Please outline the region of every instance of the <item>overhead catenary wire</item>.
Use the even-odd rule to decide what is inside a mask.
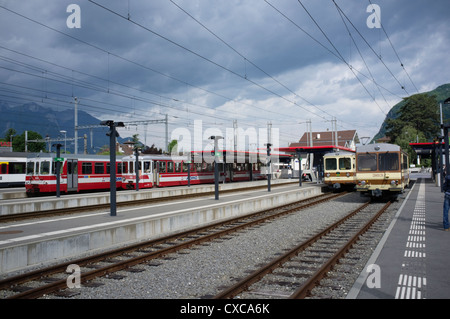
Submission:
[[[265,91],[274,95],[286,101],[287,102],[297,106],[314,115],[315,116],[320,116],[303,106],[295,102],[256,82],[247,77],[232,70],[202,55],[188,48],[149,28],[136,21],[129,19],[125,16],[92,0],[88,1],[111,13],[151,33],[188,52],[234,75],[244,80],[249,82]]]
[[[351,65],[348,63],[334,44],[317,22],[300,0],[298,0],[299,4],[301,5],[308,15],[319,29],[324,36],[344,62],[357,79],[366,92],[372,99],[374,102],[382,112],[386,115],[386,114],[382,109],[377,102],[375,98],[369,91],[358,76],[356,74]]]
[[[377,16],[378,21],[380,21],[380,25],[387,39],[397,58],[402,68],[417,92],[418,93],[420,93],[415,84],[411,78],[404,65],[399,55],[386,31],[382,22],[381,21],[380,17]],[[372,0],[368,0],[371,5],[373,5],[371,1]],[[377,15],[377,12],[374,13]]]
[[[336,7],[342,14],[350,24],[360,36],[374,54],[385,67],[387,70],[399,85],[401,88],[403,90],[409,95],[408,91],[407,91],[405,86],[401,83],[393,73],[392,71],[386,64],[383,60],[381,56],[377,53],[366,39],[356,27],[353,23],[343,11],[336,2],[335,0],[332,0]],[[297,1],[299,1],[301,4],[300,0]]]
[[[50,97],[52,91],[49,87],[51,83],[54,79],[58,77],[58,75],[51,74],[51,71],[44,70],[41,74],[42,84],[40,87],[43,97],[45,97],[48,93]],[[107,86],[107,93],[109,89],[117,89],[117,85],[115,88],[114,86],[112,77],[110,75],[110,66],[111,68],[111,75],[113,74],[112,63],[111,65],[108,60],[108,75],[106,81],[107,85],[102,85],[99,87],[93,86],[99,83],[93,83],[91,90],[104,93],[103,89]],[[72,90],[71,94],[73,98],[74,93],[73,90],[74,86],[77,82],[81,85],[84,85],[77,78],[76,74],[77,70],[71,69],[70,71],[71,75],[65,79],[62,80],[68,83],[67,85],[72,85]],[[123,97],[129,99],[134,103],[133,101],[139,101],[143,103],[147,103],[142,100],[137,99],[132,96],[133,94],[129,92],[124,92],[123,89],[126,86],[123,86],[122,89],[119,89],[119,94],[123,94]],[[219,121],[224,120],[227,116],[224,114],[216,112],[217,113],[213,113],[214,109],[211,109],[211,113],[208,112],[208,114],[218,115],[216,119]],[[180,102],[185,103],[193,106],[193,110],[191,107],[191,111],[194,111],[193,114],[195,114],[195,109],[199,106],[194,104],[190,104],[188,100]],[[109,50],[103,49],[103,52],[107,52],[108,58],[116,55]],[[246,67],[250,64],[251,66],[251,61],[248,61],[248,58],[244,56],[244,66]],[[130,9],[128,6],[128,13],[127,20],[131,20],[130,13]],[[247,73],[247,68],[243,76],[243,79],[248,78]],[[246,102],[244,101],[240,101],[231,99],[229,100],[237,103]],[[191,84],[184,81],[183,82],[190,86],[192,86]],[[257,109],[257,106],[252,105],[248,105]],[[261,110],[268,111],[263,108],[258,108]],[[262,115],[259,111],[256,115]],[[82,88],[82,86],[75,86],[75,88],[79,87]],[[161,102],[159,106],[164,106]],[[127,107],[125,104],[124,112]],[[214,94],[217,92],[211,92],[208,92]],[[149,100],[146,96],[144,99]],[[183,109],[178,107],[177,110]],[[71,77],[71,81],[69,81],[69,77]],[[167,97],[161,97],[165,99],[169,97]],[[159,111],[155,108],[156,112]],[[103,82],[106,79],[102,79]],[[118,107],[121,104],[117,104]],[[133,103],[133,109],[135,105]],[[38,71],[32,71],[35,72],[40,72]],[[167,76],[168,74],[163,75]],[[189,113],[189,109],[187,112]],[[88,83],[85,84],[89,85]],[[145,94],[144,92],[141,93]],[[203,107],[207,108],[206,106]],[[180,80],[176,79],[178,81]],[[118,83],[115,84],[118,85]],[[178,99],[180,98],[176,97]],[[90,82],[92,81],[87,81]],[[154,104],[157,105],[159,104]],[[201,114],[204,115],[206,114]]]
[[[248,106],[254,107],[259,109],[263,111],[279,115],[279,113],[257,107],[253,105],[234,100],[225,96],[197,86],[195,86],[187,82],[165,74],[142,64],[119,55],[102,48],[98,46],[73,36],[49,26],[36,20],[19,13],[0,5],[0,7],[8,11],[32,22],[44,27],[75,40],[80,42],[86,45],[105,53],[109,56],[113,56],[135,65],[172,79],[195,88],[202,90],[208,93],[214,94],[221,97],[238,103],[242,103]],[[291,102],[295,104],[295,102]],[[289,101],[288,99],[285,100]]]
[[[209,28],[197,19],[174,1],[170,0],[171,4],[172,3],[187,15],[215,37],[242,58],[244,59],[244,64],[245,68],[247,62],[277,83],[288,91],[312,106],[316,108],[322,112],[330,116],[334,116],[333,115],[323,110],[316,105],[306,99],[295,92],[280,81],[271,75],[253,62],[249,58],[245,56],[240,52],[219,36]],[[244,77],[247,79],[247,73],[246,68]]]
[[[348,65],[347,61],[341,56],[329,48],[324,44],[299,25],[279,9],[274,5],[267,0],[264,0],[267,4],[287,20],[306,35],[332,55],[345,64]],[[352,69],[357,73],[373,83],[387,92],[392,95],[396,97],[400,99],[403,97],[390,90],[366,75],[357,69],[353,67]]]
[[[361,59],[363,62],[370,76],[373,80],[374,83],[376,83],[373,75],[367,63],[362,54],[362,53],[357,44],[345,21],[340,11],[338,9],[338,12],[352,42],[355,46]],[[391,107],[387,101],[380,88],[377,84],[376,86],[379,92],[390,109]],[[383,114],[387,115],[387,113],[381,109],[381,106],[380,109],[381,110]]]

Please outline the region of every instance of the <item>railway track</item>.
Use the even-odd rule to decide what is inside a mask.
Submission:
[[[247,299],[264,297],[269,298],[287,298],[296,299],[308,297],[314,289],[328,273],[351,248],[357,242],[359,237],[367,231],[391,204],[391,202],[380,204],[367,202],[343,218],[319,233],[253,272],[235,284],[216,295],[214,299],[234,298],[238,297]],[[320,293],[314,296],[320,299]]]
[[[78,259],[45,269],[41,269],[0,281],[0,298],[37,298],[67,288],[68,273],[66,273],[67,267],[74,264],[87,270],[82,272],[80,277],[82,285],[89,285],[94,278],[108,275],[114,278],[115,271],[126,270],[133,271],[132,267],[143,263],[147,263],[154,259],[163,257],[169,254],[236,232],[297,211],[345,195],[346,194],[323,194],[309,199],[240,217],[165,237],[85,258]]]
[[[69,207],[58,209],[33,212],[21,213],[6,215],[0,215],[0,223],[5,223],[13,221],[49,217],[57,215],[65,215],[86,212],[97,210],[108,210],[110,206],[109,202],[104,204],[88,205],[80,207]],[[188,198],[200,197],[205,196],[210,196],[214,195],[214,191],[210,192],[193,193],[185,195],[177,195],[166,197],[162,197],[119,202],[117,202],[117,208],[124,207],[145,205],[154,203],[178,200],[182,200]],[[262,189],[267,188],[267,185],[262,185],[260,186],[256,186],[245,188],[245,191]],[[241,189],[220,190],[221,194],[243,191]],[[285,183],[281,184],[275,184],[270,187],[273,187],[289,185],[291,183]],[[292,182],[293,185],[298,182]],[[1,199],[0,204],[1,206]]]

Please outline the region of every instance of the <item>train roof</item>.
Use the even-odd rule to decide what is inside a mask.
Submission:
[[[186,156],[182,156],[176,155],[170,156],[172,155],[156,154],[139,154],[139,159],[148,160],[164,160],[181,161],[185,161],[189,158]],[[130,155],[122,157],[122,161],[123,160],[135,159],[135,155]]]
[[[376,143],[374,144],[368,144],[360,146],[357,147],[356,151],[357,153],[376,152],[396,152],[401,151],[401,150],[400,146],[394,144],[382,143]]]
[[[0,158],[26,158],[29,153],[21,152],[0,152]]]
[[[411,143],[409,144],[413,149],[416,153],[418,155],[431,155],[435,149],[436,150],[440,145],[440,143],[438,142],[428,142],[424,143]],[[445,141],[442,145],[443,146],[445,145]]]
[[[68,159],[93,160],[108,160],[110,159],[110,155],[105,155],[85,154],[60,154],[60,158]],[[56,153],[28,153],[27,159],[39,158],[52,159],[57,158]],[[116,155],[116,160],[121,160],[123,156],[124,155]]]
[[[324,157],[337,156],[350,156],[356,154],[353,152],[345,151],[345,150],[343,151],[339,151],[331,152],[324,154]]]
[[[294,153],[294,154],[298,151],[302,153],[327,153],[335,151],[345,151],[353,153],[355,152],[354,150],[350,148],[332,145],[323,145],[319,146],[302,146],[288,147],[284,147],[276,148],[277,152],[278,151],[289,153]]]

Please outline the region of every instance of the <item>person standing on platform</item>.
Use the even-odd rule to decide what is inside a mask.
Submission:
[[[445,196],[443,208],[443,223],[444,229],[445,231],[449,231],[450,224],[449,223],[449,218],[448,214],[450,206],[450,176],[445,176],[445,180],[443,185],[443,189],[445,193]]]

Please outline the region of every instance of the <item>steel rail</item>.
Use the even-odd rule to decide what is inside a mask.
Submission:
[[[340,220],[336,222],[319,233],[295,247],[281,256],[275,259],[263,267],[255,271],[240,281],[215,296],[214,299],[219,299],[232,298],[237,295],[246,290],[253,284],[259,281],[266,275],[274,270],[300,253],[324,236],[352,217],[371,203],[368,201]]]
[[[318,270],[304,283],[298,288],[294,292],[289,298],[292,299],[301,299],[307,297],[310,293],[313,288],[317,286],[320,282],[326,275],[351,248],[354,243],[358,241],[360,236],[366,232],[386,210],[391,204],[391,200],[370,219],[357,233],[343,246]]]
[[[150,246],[185,237],[209,229],[233,223],[240,220],[247,219],[260,215],[266,214],[272,210],[280,210],[282,211],[270,216],[265,216],[241,225],[234,226],[230,228],[184,242],[181,244],[155,251],[117,263],[113,265],[83,273],[80,281],[85,282],[94,278],[124,269],[189,247],[195,245],[221,237],[244,228],[251,227],[255,225],[280,216],[291,213],[297,210],[312,206],[344,195],[345,193],[328,196],[325,194],[284,205],[219,222],[154,240],[118,249],[93,256],[71,261],[43,270],[37,270],[30,273],[0,281],[0,289],[6,289],[11,286],[20,283],[41,278],[59,272],[65,272],[67,266],[71,264],[84,265],[114,257],[135,250],[145,248]],[[11,296],[10,298],[36,298],[67,286],[66,280],[64,279]],[[313,200],[313,203],[303,203]]]

